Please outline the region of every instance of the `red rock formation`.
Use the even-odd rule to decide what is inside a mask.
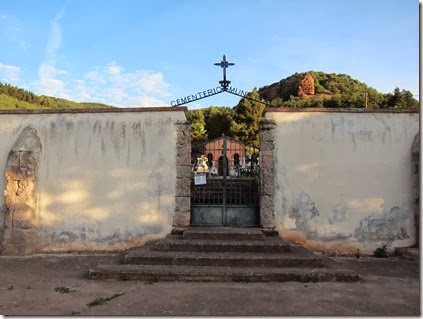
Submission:
[[[298,88],[298,96],[301,97],[310,97],[314,95],[315,93],[314,79],[313,78],[310,74],[306,74],[304,78],[301,81]]]

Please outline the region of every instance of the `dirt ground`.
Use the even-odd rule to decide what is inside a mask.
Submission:
[[[101,263],[112,263],[122,257],[118,255],[89,255],[67,254],[65,255],[40,255],[29,257],[0,257],[0,314],[5,315],[139,315],[176,315],[180,316],[193,315],[197,316],[210,315],[242,316],[251,315],[260,316],[327,315],[381,315],[385,316],[420,315],[420,269],[418,261],[408,261],[396,258],[381,259],[369,258],[340,258],[336,259],[340,266],[357,271],[363,278],[362,282],[354,283],[256,283],[195,283],[171,282],[96,281],[87,279],[87,269]],[[92,302],[101,304],[89,306]]]

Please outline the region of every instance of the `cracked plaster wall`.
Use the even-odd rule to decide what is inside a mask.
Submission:
[[[387,243],[388,249],[415,245],[416,238],[413,205],[411,147],[415,136],[419,129],[419,113],[379,113],[365,112],[359,113],[337,112],[270,112],[265,113],[265,119],[275,121],[275,194],[274,204],[276,226],[281,236],[288,240],[300,242],[307,247],[327,252],[354,253],[359,249],[364,253],[372,253],[374,249]]]
[[[0,165],[2,172],[0,178],[0,189],[6,190],[5,170],[9,152],[18,137],[26,126],[30,126],[37,131],[42,147],[38,165],[38,173],[35,195],[37,201],[35,209],[36,221],[36,234],[29,252],[84,251],[119,250],[142,244],[147,240],[163,237],[171,231],[175,208],[177,145],[177,123],[187,121],[184,112],[150,112],[20,114],[0,114]],[[0,234],[3,238],[3,252],[7,252],[5,246],[12,244],[4,235],[6,205],[4,196],[0,196]]]

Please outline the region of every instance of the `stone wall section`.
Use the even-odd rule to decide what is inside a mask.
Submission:
[[[416,246],[419,247],[420,239],[420,180],[420,133],[418,132],[415,137],[412,146],[412,171],[413,193],[413,205],[415,221],[416,229]]]
[[[182,122],[180,123],[176,123],[177,131],[177,140],[176,179],[175,211],[173,222],[173,232],[181,231],[190,226],[190,198],[191,194],[190,190],[191,184],[191,147],[190,124],[189,122]]]
[[[275,213],[274,200],[275,178],[275,158],[274,154],[275,144],[274,146],[275,138],[275,131],[276,123],[272,120],[262,120],[260,123],[259,135],[260,145],[260,225],[264,231],[275,232]]]
[[[27,126],[16,141],[8,155],[5,173],[6,181],[6,189],[4,192],[6,205],[5,206],[5,218],[2,245],[2,254],[9,255],[26,255],[31,254],[35,251],[37,219],[37,200],[35,191],[37,180],[39,160],[42,148],[39,136],[34,128]]]

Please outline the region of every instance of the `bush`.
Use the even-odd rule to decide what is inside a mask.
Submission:
[[[319,84],[315,84],[315,93],[324,93],[325,91],[324,87]]]
[[[384,246],[378,248],[373,252],[373,256],[377,258],[387,258],[387,256],[388,258],[387,249],[386,245],[382,245]]]

